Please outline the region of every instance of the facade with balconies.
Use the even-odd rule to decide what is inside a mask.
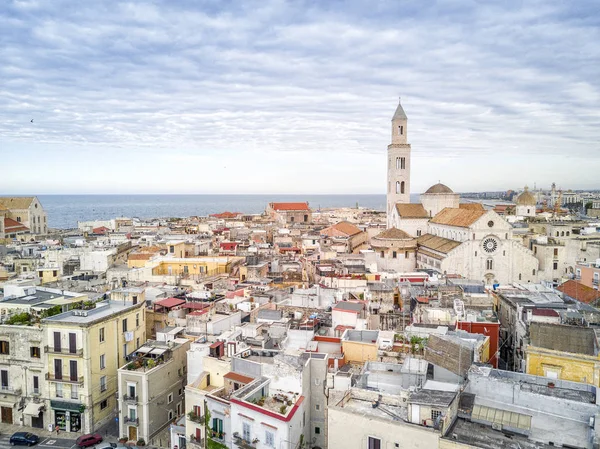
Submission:
[[[162,341],[148,340],[139,347],[128,356],[128,362],[118,370],[119,435],[134,443],[141,440],[148,444],[154,444],[153,439],[177,418],[182,416],[185,410],[184,393],[187,371],[187,353],[190,343],[186,338],[176,338],[170,341]]]

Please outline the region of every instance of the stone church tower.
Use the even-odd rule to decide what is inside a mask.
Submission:
[[[410,160],[411,146],[407,142],[407,117],[400,103],[399,103],[392,119],[392,136],[391,143],[388,147],[388,162],[387,177],[388,181],[387,190],[387,206],[388,228],[391,227],[391,222],[392,211],[396,203],[410,203]]]

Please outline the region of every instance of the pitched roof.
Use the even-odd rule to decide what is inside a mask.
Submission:
[[[232,212],[226,211],[224,212],[215,214],[211,214],[210,217],[212,217],[222,219],[230,219],[235,218],[241,215],[241,213],[239,212]]]
[[[594,329],[575,326],[545,323],[533,322],[530,325],[530,340],[532,346],[539,347],[564,352],[577,354],[596,355],[595,341],[596,339]]]
[[[431,223],[460,227],[468,227],[474,223],[488,212],[484,210],[473,210],[457,208],[445,208],[434,216]]]
[[[375,237],[375,238],[380,239],[413,239],[413,237],[408,234],[404,231],[396,228],[391,228],[382,232]]]
[[[4,205],[8,209],[28,209],[35,197],[0,197],[0,204]]]
[[[6,233],[17,232],[25,232],[29,231],[29,228],[28,228],[21,223],[14,220],[10,218],[4,218],[4,225],[5,231]]]
[[[221,242],[220,245],[220,249],[227,250],[227,251],[236,250],[238,243],[236,242]]]
[[[485,209],[481,203],[460,203],[459,206],[460,210],[461,209],[476,211],[485,211]]]
[[[399,119],[403,120],[407,120],[407,117],[405,112],[402,107],[400,102],[399,102],[392,119],[393,120]]]
[[[166,308],[170,308],[178,306],[186,303],[186,301],[182,299],[171,297],[158,301],[157,301],[153,304],[158,305]]]
[[[271,208],[276,211],[306,211],[310,210],[307,202],[291,202],[287,203],[283,202],[281,203],[271,203]]]
[[[422,204],[418,203],[396,203],[396,209],[400,217],[405,218],[429,218],[429,216]]]
[[[571,298],[584,303],[589,304],[596,302],[600,297],[600,291],[596,290],[585,285],[575,280],[568,280],[556,289],[560,291]]]
[[[332,237],[341,236],[352,236],[358,234],[362,232],[359,228],[352,224],[346,221],[343,221],[324,229],[320,231],[320,235],[324,235]]]
[[[454,192],[447,186],[441,183],[437,183],[429,188],[425,193],[426,194],[453,194]]]
[[[445,237],[435,236],[431,234],[425,234],[417,239],[418,246],[422,247],[446,254],[453,250],[455,248],[461,245],[461,242],[456,241],[444,238]]]

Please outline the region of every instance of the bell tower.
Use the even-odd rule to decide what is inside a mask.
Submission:
[[[391,228],[391,216],[396,203],[410,203],[410,162],[411,146],[407,142],[407,117],[400,102],[399,103],[392,118],[392,130],[391,143],[388,147],[387,190],[387,225]]]

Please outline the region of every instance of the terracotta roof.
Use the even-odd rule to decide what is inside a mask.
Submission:
[[[154,254],[152,253],[130,253],[128,256],[128,260],[148,260],[152,258]]]
[[[352,224],[346,221],[343,221],[324,229],[320,231],[320,234],[332,237],[341,236],[352,236],[358,234],[362,232],[359,228]]]
[[[158,301],[157,301],[153,304],[158,305],[166,308],[170,308],[185,304],[186,301],[178,298],[171,297]]]
[[[594,289],[587,286],[577,281],[573,280],[568,280],[556,289],[560,291],[571,298],[584,303],[589,304],[596,302],[600,297],[600,291]]]
[[[446,254],[453,250],[455,248],[461,245],[461,242],[459,242],[430,234],[425,234],[417,239],[418,246],[430,249],[434,251],[440,252]]]
[[[310,210],[307,202],[298,202],[296,203],[271,203],[271,209],[278,211],[306,211]]]
[[[468,227],[474,223],[488,212],[484,210],[472,210],[457,208],[445,208],[433,217],[431,223],[460,227]]]
[[[437,183],[429,188],[425,193],[426,194],[452,194],[454,193],[450,188],[443,184],[439,183]]]
[[[404,231],[396,228],[391,228],[389,229],[384,231],[377,235],[375,238],[380,239],[413,239],[413,237],[408,234]]]
[[[396,209],[400,217],[405,218],[429,218],[429,216],[422,204],[418,203],[396,203]]]
[[[92,229],[92,233],[97,234],[104,234],[108,231],[110,231],[110,229],[106,227],[102,226],[100,227],[94,228]]]
[[[5,231],[6,233],[17,232],[28,232],[30,228],[28,228],[21,223],[14,220],[10,218],[4,218],[4,225]]]
[[[237,242],[224,242],[220,243],[220,248],[224,250],[234,250],[237,248],[238,244]]]
[[[211,214],[210,217],[213,217],[223,219],[228,219],[235,218],[241,215],[243,215],[239,212],[234,212],[224,211],[226,212],[215,214]]]
[[[246,384],[248,384],[253,381],[254,381],[254,378],[246,376],[234,372],[230,372],[226,374],[223,377],[234,381]]]
[[[28,209],[35,197],[0,197],[0,204],[4,205],[8,209]]]
[[[460,203],[459,206],[460,210],[461,209],[476,211],[485,211],[485,209],[481,203]]]

